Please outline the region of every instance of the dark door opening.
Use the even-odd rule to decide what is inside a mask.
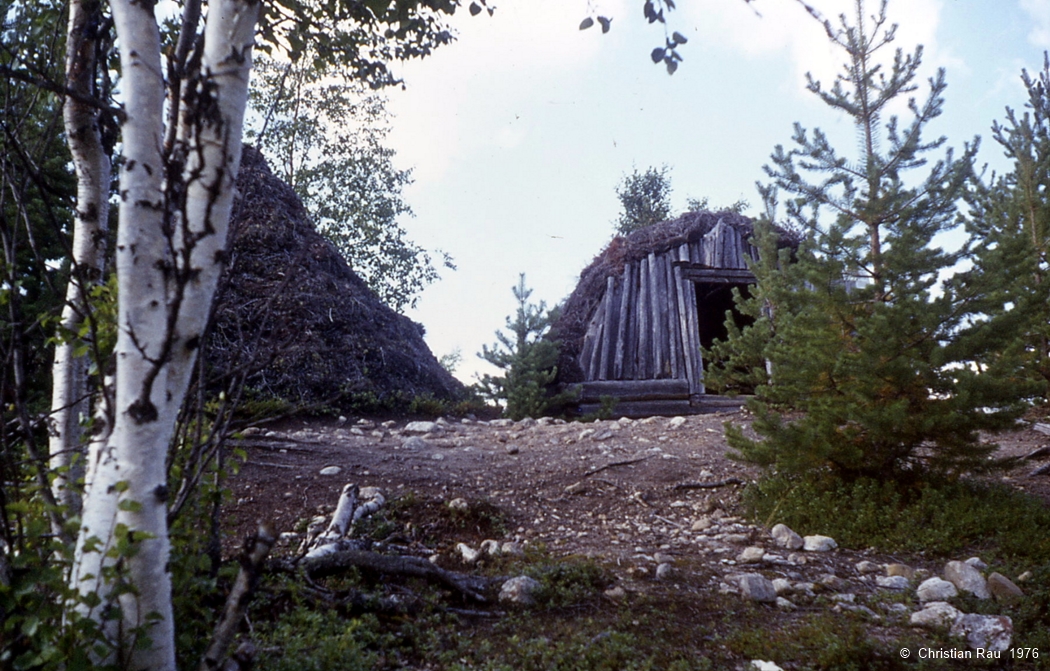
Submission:
[[[701,346],[709,349],[716,340],[725,340],[728,336],[728,330],[725,323],[727,310],[732,312],[734,322],[738,329],[754,324],[754,318],[743,315],[736,309],[733,298],[733,288],[739,289],[745,299],[750,297],[750,285],[743,283],[738,284],[722,283],[706,283],[696,282],[698,326]],[[706,371],[709,362],[705,359],[703,363]]]

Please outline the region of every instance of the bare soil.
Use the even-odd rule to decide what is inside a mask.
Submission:
[[[588,555],[620,563],[640,553],[695,554],[698,547],[693,525],[698,518],[736,515],[742,485],[758,477],[758,469],[729,458],[723,430],[724,421],[747,423],[746,412],[696,415],[678,420],[660,417],[631,421],[571,422],[532,420],[499,426],[510,422],[450,421],[407,445],[406,421],[377,424],[368,420],[294,420],[275,427],[250,430],[240,443],[248,459],[230,482],[233,498],[226,521],[234,539],[251,530],[260,517],[268,517],[279,532],[302,530],[305,520],[331,511],[345,482],[380,488],[389,500],[409,492],[419,499],[445,503],[456,498],[493,507],[505,518],[503,540],[542,542],[552,553]],[[1050,437],[1028,429],[997,436],[1003,455],[1023,456],[1050,442]],[[1029,476],[1042,461],[1025,461],[1003,479],[1050,501],[1050,476]],[[322,468],[339,467],[337,475],[320,475]],[[459,541],[483,539],[448,538],[449,547]]]

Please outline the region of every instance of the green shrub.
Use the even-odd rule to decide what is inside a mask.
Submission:
[[[764,524],[784,523],[801,533],[830,535],[845,546],[860,548],[873,547],[887,551],[912,551],[948,555],[967,548],[980,550],[985,558],[1001,562],[1040,563],[1050,560],[1050,538],[1044,533],[1050,522],[1050,510],[1038,499],[1000,484],[966,481],[928,483],[912,488],[903,488],[894,482],[860,479],[849,484],[830,477],[777,475],[765,478],[745,491],[744,501],[751,515]]]

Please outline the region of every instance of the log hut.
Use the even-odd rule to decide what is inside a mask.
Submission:
[[[725,312],[734,309],[732,294],[734,287],[745,291],[756,280],[747,263],[757,258],[758,250],[752,243],[752,220],[735,212],[692,212],[615,239],[582,273],[579,285],[567,301],[554,329],[561,343],[559,383],[581,385],[580,413],[597,411],[603,396],[616,398],[615,415],[638,416],[708,412],[739,404],[741,400],[708,393],[704,383],[704,363],[700,350],[726,335]],[[781,231],[781,245],[797,246],[797,241],[789,232]]]

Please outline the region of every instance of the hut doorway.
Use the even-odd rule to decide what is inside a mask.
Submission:
[[[754,319],[740,313],[736,308],[733,298],[733,289],[739,289],[745,299],[750,297],[750,283],[719,283],[695,282],[697,306],[699,338],[701,346],[706,349],[710,348],[715,340],[725,340],[729,336],[725,321],[726,312],[731,311],[735,325],[739,328],[743,328],[754,323]],[[709,362],[705,359],[703,363],[706,371]]]

